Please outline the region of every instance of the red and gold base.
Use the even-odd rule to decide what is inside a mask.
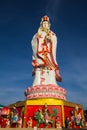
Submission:
[[[56,129],[56,117],[59,117],[59,122],[60,120],[61,127],[65,127],[65,123],[66,117],[69,117],[70,121],[72,117],[71,113],[72,111],[74,112],[74,116],[78,116],[75,114],[80,114],[82,118],[84,118],[83,113],[83,109],[81,104],[79,104],[71,102],[66,101],[61,99],[51,98],[42,98],[44,99],[40,98],[42,99],[38,98],[40,99],[32,99],[26,100],[22,102],[18,102],[14,104],[9,105],[10,111],[14,105],[15,106],[16,106],[17,110],[18,109],[20,116],[22,112],[23,107],[24,108],[23,121],[23,127],[27,128],[28,127],[27,123],[30,117],[31,119],[32,117],[32,126],[31,126],[32,128],[36,126],[36,121],[34,117],[36,112],[38,112],[38,110],[42,110],[44,106],[44,104],[47,104],[47,106],[51,114],[54,112],[52,110],[55,108],[57,111],[57,113],[55,117],[53,118],[54,122],[54,126]],[[44,127],[44,123],[43,123],[38,126],[40,128]],[[78,113],[76,113],[77,110],[75,109],[78,108]],[[48,128],[53,126],[49,125]],[[74,128],[77,126],[71,126]]]

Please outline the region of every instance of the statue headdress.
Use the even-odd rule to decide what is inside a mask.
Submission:
[[[46,21],[49,23],[49,27],[50,25],[50,21],[48,16],[46,15],[42,17],[40,25],[41,23],[41,26],[43,22]]]
[[[42,23],[44,21],[48,21],[49,23],[49,17],[48,16],[44,16],[43,18],[42,16]]]

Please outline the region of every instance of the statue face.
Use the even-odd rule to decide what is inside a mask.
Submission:
[[[43,21],[42,26],[44,29],[49,29],[49,25],[48,21]]]

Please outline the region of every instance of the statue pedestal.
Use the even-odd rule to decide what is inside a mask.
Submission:
[[[80,113],[82,118],[84,117],[83,114],[83,110],[82,105],[71,102],[66,101],[61,99],[51,98],[42,98],[44,99],[40,98],[42,99],[38,98],[40,99],[30,99],[25,101],[25,111],[24,115],[25,119],[24,117],[24,122],[23,127],[27,127],[27,124],[26,126],[29,117],[32,117],[33,121],[32,123],[32,127],[36,126],[36,120],[34,118],[35,113],[40,109],[42,110],[45,103],[46,104],[47,104],[49,110],[52,115],[54,107],[57,111],[57,115],[53,118],[54,122],[54,128],[56,128],[56,123],[55,125],[56,121],[56,118],[58,115],[61,123],[61,128],[64,128],[65,126],[65,121],[66,117],[69,117],[70,121],[72,117],[71,113],[72,109],[75,115],[75,110],[77,105],[78,107],[78,114]],[[40,128],[44,128],[44,124],[43,123],[38,126]],[[52,126],[50,125],[48,125],[48,128],[52,128]],[[73,126],[71,127],[76,128],[77,126]],[[80,126],[78,126],[79,127],[80,129]]]
[[[30,87],[27,88],[25,92],[26,98],[28,99],[43,98],[51,98],[62,99],[66,100],[66,90],[63,88],[57,85],[51,84],[47,84],[49,85],[38,85]]]

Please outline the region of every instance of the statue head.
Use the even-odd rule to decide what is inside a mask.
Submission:
[[[50,29],[50,24],[49,17],[48,16],[44,16],[43,18],[42,16],[41,23],[40,24],[42,28],[46,29]]]

